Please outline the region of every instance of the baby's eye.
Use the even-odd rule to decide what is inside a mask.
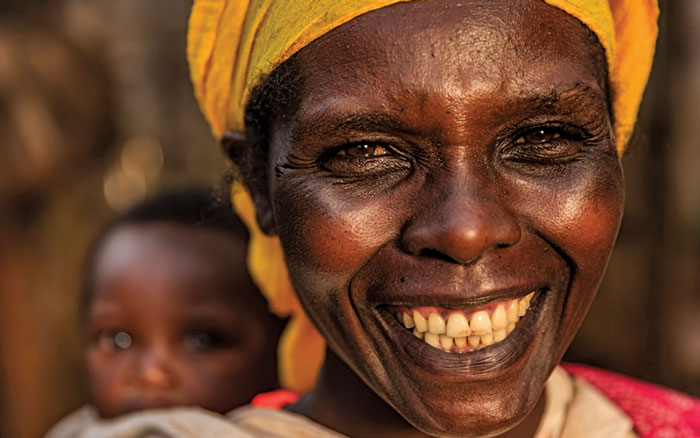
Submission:
[[[191,351],[206,351],[221,347],[224,343],[222,336],[212,331],[200,330],[196,330],[185,334],[183,341],[185,348]]]
[[[338,154],[338,156],[346,156],[350,158],[368,158],[381,157],[387,155],[390,153],[387,149],[382,146],[374,144],[356,144],[358,145],[353,145],[341,150]]]
[[[125,331],[117,330],[106,330],[101,333],[98,339],[98,344],[101,349],[108,351],[129,349],[133,343],[132,336]]]

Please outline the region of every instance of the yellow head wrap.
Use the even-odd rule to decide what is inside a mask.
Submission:
[[[406,0],[195,0],[190,17],[187,52],[195,94],[215,136],[219,138],[228,130],[236,132],[244,132],[244,110],[251,91],[263,77],[300,49],[329,31],[364,13]],[[638,109],[651,67],[656,40],[658,11],[657,0],[543,0],[577,18],[595,33],[605,50],[613,94],[614,130],[619,154],[624,151],[633,129]],[[290,284],[279,239],[264,235],[256,225],[253,202],[240,184],[235,185],[233,195],[234,205],[251,232],[247,265],[253,278],[269,301],[272,311],[281,315],[291,315],[291,320],[279,343],[279,371],[282,384],[287,388],[303,391],[312,387],[323,358],[325,343],[303,312]]]

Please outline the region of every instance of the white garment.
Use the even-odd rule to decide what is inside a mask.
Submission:
[[[99,419],[94,409],[86,405],[60,422],[47,434],[45,438],[348,438],[300,415],[282,410],[272,410],[247,406],[234,410],[225,417],[199,408],[178,408],[137,412],[110,420]],[[600,392],[582,379],[574,378],[558,367],[550,377],[545,387],[547,399],[543,416],[534,438],[636,438],[631,420],[615,405]]]

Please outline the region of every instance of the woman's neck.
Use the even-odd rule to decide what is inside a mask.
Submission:
[[[315,387],[297,403],[287,408],[291,411],[303,415],[324,426],[350,437],[375,438],[424,438],[429,436],[416,429],[402,417],[388,404],[377,395],[337,356],[331,350],[327,350],[324,364]],[[521,438],[533,436],[544,410],[545,398],[544,391],[536,406],[524,421],[510,431],[497,438]]]

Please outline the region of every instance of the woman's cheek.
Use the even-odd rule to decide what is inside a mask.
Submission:
[[[364,199],[359,195],[343,190],[329,190],[307,191],[307,195],[285,196],[284,189],[278,192],[275,217],[277,229],[285,248],[285,252],[290,269],[301,268],[305,271],[320,272],[347,282],[380,247],[392,239],[398,232],[395,216],[395,211],[384,198]]]
[[[618,232],[622,214],[624,199],[624,182],[618,158],[599,154],[562,173],[549,178],[509,178],[511,190],[518,196],[511,203],[521,217],[526,218],[534,232],[538,234],[566,257],[576,270],[586,267],[604,268]]]
[[[568,180],[563,184],[543,185],[536,189],[531,187],[525,191],[520,191],[522,198],[518,204],[529,208],[524,214],[529,217],[534,232],[541,235],[553,249],[561,254],[570,266],[573,273],[569,293],[570,294],[564,320],[569,321],[579,321],[583,318],[595,295],[606,268],[608,260],[613,248],[621,220],[624,198],[624,185],[620,167],[612,165],[607,167],[600,165]]]
[[[566,193],[557,205],[557,210],[553,214],[559,225],[555,230],[561,241],[566,242],[563,246],[565,251],[569,253],[576,264],[577,269],[594,277],[601,277],[605,269],[617,235],[622,215],[624,196],[622,180],[611,177],[595,179],[584,187],[579,187]]]

